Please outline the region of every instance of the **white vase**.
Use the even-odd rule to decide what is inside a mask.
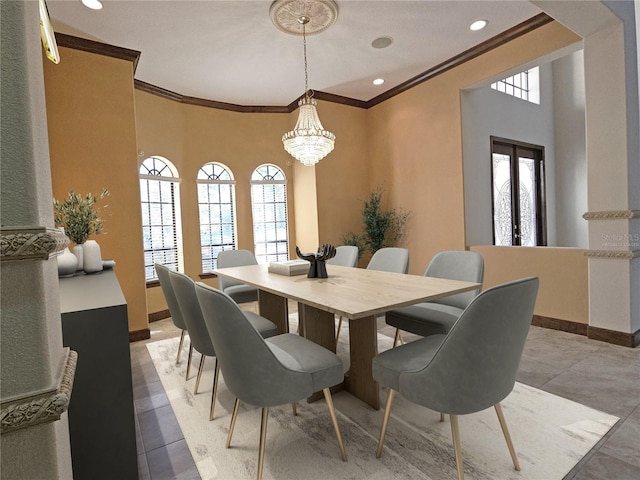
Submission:
[[[77,269],[77,259],[75,255],[68,249],[70,248],[65,248],[62,254],[56,257],[59,277],[65,277],[74,275]]]
[[[79,271],[83,270],[84,265],[83,258],[83,248],[82,244],[77,244],[72,248],[72,253],[76,256],[77,260],[77,270]]]
[[[87,240],[83,245],[82,249],[83,251],[83,270],[87,273],[95,273],[103,270],[103,266],[99,244],[94,240]]]

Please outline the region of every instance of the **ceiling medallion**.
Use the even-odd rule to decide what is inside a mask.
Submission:
[[[299,20],[302,16],[310,19],[304,26],[304,34],[310,35],[322,32],[332,25],[336,21],[338,14],[338,8],[336,3],[332,0],[276,0],[271,4],[270,11],[270,16],[273,23],[278,29],[286,33],[297,35],[303,35],[303,26]]]

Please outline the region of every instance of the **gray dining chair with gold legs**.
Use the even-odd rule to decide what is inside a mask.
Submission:
[[[396,328],[396,332],[393,345],[395,347],[399,341],[403,344],[401,330],[425,337],[434,334],[447,334],[467,306],[480,291],[479,289],[434,300],[392,310],[385,313],[385,320],[387,324]],[[484,268],[484,263],[482,255],[476,252],[468,251],[443,251],[434,256],[427,267],[424,276],[479,283],[483,282]]]
[[[508,430],[500,403],[513,389],[520,360],[533,314],[539,283],[538,277],[530,277],[490,288],[479,294],[467,307],[447,335],[437,334],[388,350],[373,358],[373,378],[389,389],[376,456],[381,456],[394,396],[397,391],[407,400],[430,409],[450,415],[454,450],[459,480],[463,480],[464,474],[458,423],[458,416],[478,412],[493,406],[496,411],[515,469],[521,470]]]
[[[347,460],[329,388],[340,383],[344,378],[342,361],[338,356],[323,347],[295,334],[284,334],[264,339],[242,313],[236,303],[225,293],[201,283],[196,283],[196,291],[209,333],[219,359],[227,387],[236,397],[227,439],[226,448],[230,447],[240,401],[262,408],[262,416],[257,471],[257,480],[262,478],[269,408],[307,398],[315,392],[323,391],[335,432],[342,460]]]
[[[227,277],[218,276],[218,285],[220,290],[226,293],[237,303],[243,303],[258,301],[258,292],[257,288],[242,283]],[[216,264],[218,268],[222,268],[252,265],[258,264],[254,254],[248,250],[238,249],[236,250],[227,250],[219,252],[217,256]]]
[[[359,258],[359,247],[352,245],[344,245],[336,247],[336,255],[325,262],[330,265],[336,265],[355,268],[357,266]],[[337,345],[343,320],[342,316],[339,316],[339,322],[336,330],[335,341]]]
[[[195,290],[195,284],[191,278],[179,272],[169,271],[169,277],[185,321],[187,325],[193,347],[201,356],[193,394],[197,394],[205,362],[207,356],[215,357],[215,362],[212,395],[209,420],[213,420],[220,366],[216,353],[207,328],[205,324]],[[266,336],[277,335],[277,326],[270,321],[252,312],[241,311],[241,315],[254,325],[260,334]]]
[[[174,325],[181,330],[181,335],[175,363],[178,364],[179,362],[185,336],[187,332],[187,327],[183,317],[169,277],[169,269],[162,264],[156,263],[155,268],[160,284],[164,296]],[[189,352],[189,363],[187,367],[187,381],[188,379],[188,372],[193,348],[190,343]]]

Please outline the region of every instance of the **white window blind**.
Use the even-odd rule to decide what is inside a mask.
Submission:
[[[287,200],[286,179],[283,171],[275,165],[266,164],[257,168],[253,173],[251,179],[251,190],[253,221],[254,245],[254,252],[258,263],[266,263],[274,261],[284,261],[289,260],[288,235]]]
[[[161,157],[154,156],[144,160],[139,168],[140,184],[145,272],[146,281],[157,279],[154,264],[159,263],[175,271],[184,271],[183,263],[179,198],[179,180],[176,168],[168,160]]]
[[[217,267],[217,256],[220,251],[236,249],[236,221],[235,198],[235,182],[229,169],[224,165],[217,163],[209,163],[202,166],[197,175],[198,204],[199,210],[200,232],[202,266],[203,272],[209,272]]]

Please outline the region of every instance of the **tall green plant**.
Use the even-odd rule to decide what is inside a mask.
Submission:
[[[378,187],[374,192],[372,192],[367,200],[363,200],[363,208],[362,212],[364,228],[364,234],[358,235],[350,231],[343,235],[342,240],[345,244],[358,246],[361,251],[366,249],[373,253],[382,248],[395,245],[402,239],[410,212],[406,212],[401,209],[382,210],[382,203],[383,191],[382,187]]]
[[[85,242],[90,235],[103,233],[104,229],[104,219],[99,216],[100,209],[96,207],[96,203],[110,194],[105,187],[99,196],[95,196],[89,193],[84,196],[70,191],[68,197],[61,202],[54,198],[53,200],[54,212],[54,219],[56,226],[64,227],[65,233],[71,240],[77,244],[81,244]],[[103,208],[109,207],[106,204]]]

